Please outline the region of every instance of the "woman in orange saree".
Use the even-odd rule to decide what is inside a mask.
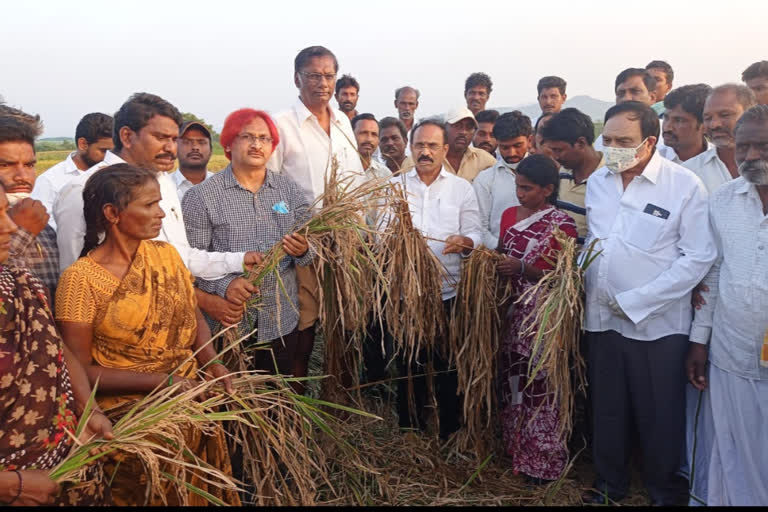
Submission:
[[[89,179],[83,191],[87,226],[86,241],[81,258],[63,272],[57,291],[56,317],[65,341],[81,361],[92,383],[99,379],[97,400],[103,409],[114,414],[155,388],[181,380],[185,387],[192,384],[202,366],[212,377],[223,377],[228,373],[223,364],[215,360],[215,353],[209,341],[211,334],[197,306],[192,278],[175,249],[167,243],[151,240],[159,235],[164,214],[158,203],[163,199],[154,173],[125,164],[117,164],[98,171]],[[169,504],[206,505],[208,500],[194,493],[178,497],[166,489],[148,489],[146,476],[138,459],[119,456],[112,488],[113,499],[116,505]],[[219,429],[215,435],[205,435],[198,431],[189,432],[186,443],[202,461],[232,475],[223,429]],[[238,494],[210,484],[193,471],[186,482],[229,504],[239,505]],[[100,232],[105,235],[103,242],[97,245]]]

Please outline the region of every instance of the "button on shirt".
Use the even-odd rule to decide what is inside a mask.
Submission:
[[[187,191],[195,185],[191,182],[182,174],[180,170],[175,170],[171,175],[177,188],[177,194],[180,202],[182,201],[184,196]],[[207,170],[204,181],[213,176],[215,174]]]
[[[703,279],[716,257],[716,249],[709,224],[702,219],[708,219],[708,196],[703,184],[691,171],[664,159],[655,152],[643,172],[632,180],[624,191],[620,175],[614,175],[604,166],[591,175],[587,183],[586,202],[588,230],[587,246],[594,237],[600,239],[595,249],[602,252],[587,269],[586,278],[587,301],[585,329],[594,332],[614,330],[626,337],[639,340],[655,340],[668,335],[689,333],[692,319],[691,290]],[[630,319],[617,315],[612,307],[614,300]]]
[[[53,166],[37,177],[32,191],[30,197],[42,202],[50,216],[49,224],[55,231],[56,227],[56,223],[52,214],[54,203],[59,192],[70,180],[82,173],[73,160],[74,152],[69,154],[65,160]]]
[[[452,235],[461,235],[472,239],[475,247],[482,242],[482,232],[479,209],[473,187],[466,181],[449,172],[443,167],[436,180],[428,186],[421,180],[415,168],[408,172],[392,178],[392,182],[401,184],[407,195],[414,227],[420,230],[427,239],[427,245],[444,266],[447,273],[443,280],[442,299],[447,300],[456,295],[456,285],[460,277],[461,254],[441,254],[446,244],[441,241]]]
[[[220,278],[229,273],[242,271],[244,257],[244,253],[210,253],[190,247],[186,237],[186,231],[174,180],[169,173],[157,173],[162,198],[159,204],[165,215],[160,233],[154,240],[166,241],[175,247],[192,275],[205,279],[213,279]],[[86,227],[83,215],[83,200],[82,193],[86,182],[91,175],[101,168],[126,161],[108,150],[103,161],[69,182],[61,191],[54,205],[54,215],[58,224],[57,239],[59,250],[61,272],[78,259],[83,246]]]
[[[307,221],[309,204],[299,186],[289,177],[268,171],[263,184],[256,194],[240,185],[229,165],[225,170],[191,189],[185,196],[183,203],[184,220],[189,241],[192,246],[205,251],[257,251],[265,254],[285,236]],[[256,337],[258,341],[268,341],[290,333],[298,323],[298,297],[295,264],[306,265],[311,263],[313,255],[309,250],[302,258],[295,258],[286,255],[279,263],[278,271],[286,291],[280,288],[274,273],[267,274],[260,286],[261,303],[249,308],[249,315],[257,320],[258,329]],[[229,284],[243,273],[239,270],[218,280],[198,280],[197,284],[203,291],[225,297]]]
[[[501,217],[504,211],[510,207],[519,205],[516,193],[516,186],[514,170],[518,164],[508,164],[501,158],[497,158],[496,163],[491,167],[480,172],[471,184],[476,194],[480,213],[481,228],[483,233],[482,244],[491,249],[496,249],[498,245]]]
[[[692,171],[701,179],[710,195],[714,193],[721,185],[732,180],[732,177],[727,167],[717,155],[716,146],[708,142],[707,149],[703,152],[685,161],[681,161],[673,148],[668,146],[658,149],[663,157]]]
[[[768,368],[760,367],[759,360],[764,337],[768,331],[768,215],[763,214],[763,206],[754,185],[740,177],[720,187],[710,199],[710,220],[718,250],[718,258],[704,281],[711,290],[703,295],[707,303],[696,311],[690,337],[691,342],[710,344],[709,361],[720,369],[744,378],[768,380]]]
[[[280,137],[280,142],[273,153],[267,165],[269,169],[279,173],[284,173],[293,179],[303,191],[310,204],[323,194],[325,175],[331,171],[332,157],[335,156],[339,164],[338,175],[342,176],[350,172],[362,180],[363,170],[350,122],[346,115],[335,109],[329,107],[331,122],[330,136],[324,130],[313,113],[298,98],[293,107],[274,116]]]

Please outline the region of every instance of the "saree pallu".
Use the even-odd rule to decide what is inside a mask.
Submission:
[[[57,292],[57,320],[92,323],[94,327],[92,353],[94,361],[101,366],[139,372],[177,374],[194,379],[197,369],[196,359],[192,357],[197,330],[195,311],[196,303],[192,277],[172,245],[157,241],[142,241],[125,276],[120,280],[88,256],[80,259],[63,273]],[[175,504],[175,493],[167,488],[146,490],[147,478],[139,459],[117,455],[107,466],[107,472],[116,467],[112,488],[115,505],[143,505],[147,500],[150,505],[163,505],[161,495],[167,495],[169,504]],[[215,435],[208,436],[196,431],[189,431],[186,441],[191,450],[205,462],[231,474],[231,468],[223,430],[219,429]],[[186,482],[230,504],[239,505],[237,493],[221,490],[193,476]],[[115,395],[98,395],[99,403],[107,412],[141,398],[141,394]],[[207,505],[206,500],[190,491],[188,505]]]
[[[1,267],[0,272],[0,471],[23,470],[50,470],[65,459],[72,447],[72,439],[66,431],[74,432],[78,421],[75,412],[75,401],[63,350],[63,343],[56,329],[44,285],[34,276],[24,269]],[[89,481],[76,487],[65,485],[57,501],[58,505],[91,505],[108,504],[108,494],[102,480],[102,465],[92,464],[88,474]]]
[[[503,436],[507,454],[511,457],[514,470],[536,478],[551,480],[559,478],[567,461],[567,447],[557,434],[561,420],[558,411],[558,405],[548,387],[543,372],[527,387],[528,369],[532,356],[535,364],[537,354],[531,354],[533,338],[522,334],[528,326],[526,320],[540,297],[536,297],[527,304],[518,303],[511,306],[506,318],[500,349],[501,416]],[[552,267],[545,258],[555,259],[560,248],[553,236],[554,229],[559,228],[571,237],[577,236],[575,223],[569,216],[553,207],[540,211],[521,221],[517,221],[517,207],[512,207],[502,214],[500,234],[504,254],[521,259],[526,265],[549,271]],[[514,300],[536,284],[516,276],[513,280]]]

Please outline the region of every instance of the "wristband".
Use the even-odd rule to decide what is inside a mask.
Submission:
[[[205,366],[207,367],[216,364],[221,364],[222,366],[226,366],[224,362],[222,360],[216,359],[211,361],[209,361]]]
[[[521,266],[520,275],[523,276],[524,274],[525,268],[525,264],[523,260],[521,258],[520,263],[521,261]]]
[[[21,495],[23,491],[23,480],[21,474],[19,470],[11,470],[17,474],[19,483],[19,487],[16,495],[11,501],[6,503],[4,502],[0,502],[0,505],[7,506],[11,505],[16,502]]]
[[[168,387],[171,387],[173,384],[173,374],[169,375]]]

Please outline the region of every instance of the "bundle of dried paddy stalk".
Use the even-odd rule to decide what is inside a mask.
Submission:
[[[575,391],[583,391],[585,387],[584,369],[585,365],[579,346],[584,307],[584,272],[597,255],[594,251],[594,242],[588,247],[579,250],[575,239],[558,229],[554,229],[553,235],[561,248],[553,265],[553,270],[546,272],[541,280],[521,295],[517,302],[526,304],[535,299],[535,307],[523,322],[529,327],[520,335],[533,337],[528,374],[528,385],[543,371],[546,378],[548,388],[554,395],[554,401],[558,404],[561,421],[559,435],[564,439],[568,438],[572,430],[572,416]],[[574,380],[577,390],[573,389]],[[582,251],[584,258],[579,256]]]
[[[473,250],[470,256],[464,260],[452,313],[450,333],[448,337],[452,362],[457,367],[458,391],[464,395],[463,408],[464,427],[456,434],[457,448],[462,451],[470,451],[482,459],[492,448],[493,436],[488,434],[494,430],[493,419],[496,400],[496,364],[502,328],[500,310],[511,294],[510,282],[499,280],[496,269],[496,264],[504,259],[504,255],[482,246]]]

